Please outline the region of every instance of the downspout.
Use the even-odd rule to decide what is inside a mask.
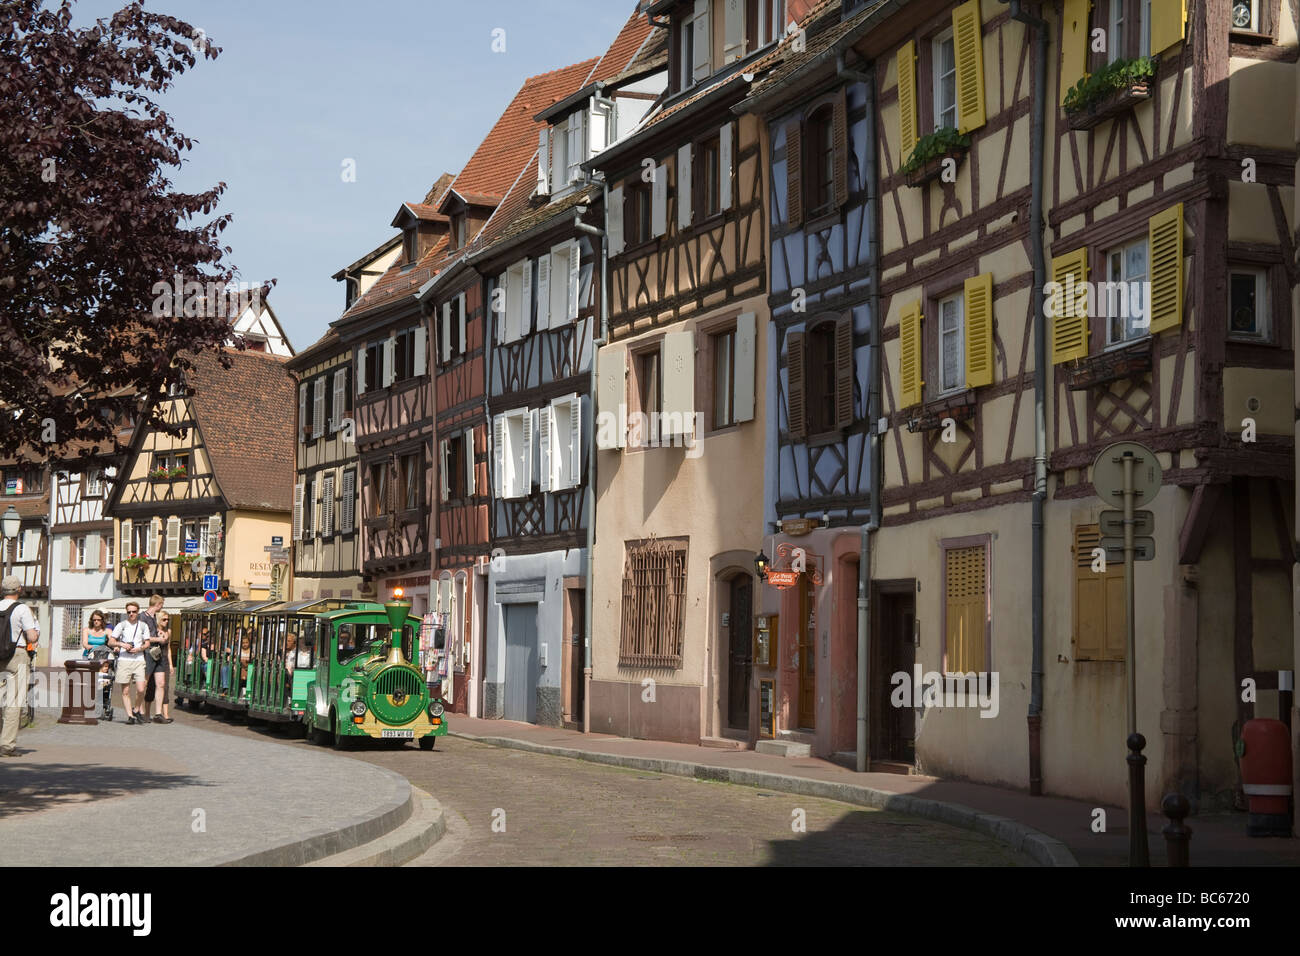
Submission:
[[[1034,402],[1035,420],[1034,490],[1032,497],[1031,616],[1032,640],[1031,691],[1027,719],[1028,730],[1030,794],[1042,795],[1041,727],[1043,702],[1044,517],[1047,477],[1045,407],[1047,388],[1046,361],[1046,324],[1042,291],[1046,284],[1046,266],[1043,245],[1042,198],[1048,33],[1046,21],[1023,11],[1020,0],[1009,0],[1011,18],[1035,30],[1034,101],[1031,119],[1031,200],[1029,222],[1033,270],[1034,332]]]
[[[605,342],[608,334],[607,253],[606,244],[609,221],[609,194],[608,181],[603,181],[605,228],[601,229],[582,222],[581,216],[585,209],[580,208],[575,217],[574,228],[600,238],[600,302],[601,328],[599,337],[593,337],[590,364],[589,404],[592,412],[588,443],[588,489],[586,505],[587,541],[586,562],[587,566],[586,609],[584,625],[584,666],[583,733],[591,733],[591,687],[593,668],[592,660],[594,597],[594,576],[593,565],[595,534],[596,462],[596,429],[597,359],[599,349]]]
[[[865,177],[870,281],[870,333],[867,412],[869,443],[869,467],[870,517],[861,528],[857,596],[857,717],[856,772],[867,772],[869,768],[870,700],[870,576],[872,537],[879,526],[879,422],[881,417],[880,366],[881,357],[880,340],[882,324],[880,313],[880,249],[877,226],[878,210],[877,160],[875,146],[875,98],[874,67],[865,72],[847,69],[843,52],[835,58],[839,78],[861,82],[865,88],[866,108],[866,136]]]

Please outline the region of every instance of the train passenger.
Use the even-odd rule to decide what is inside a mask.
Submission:
[[[251,659],[251,635],[246,633],[241,642],[239,651],[241,696],[247,696],[247,689],[246,684],[248,673],[248,666]]]
[[[340,625],[339,632],[339,651],[340,657],[351,654],[355,649],[353,631],[352,626],[348,624]]]
[[[284,657],[284,664],[286,672],[291,676],[295,668],[297,653],[297,634],[291,630],[287,636]]]

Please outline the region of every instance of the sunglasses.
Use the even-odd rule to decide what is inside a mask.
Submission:
[[[133,616],[139,613],[138,611],[132,610],[128,610],[127,612],[128,616]]]

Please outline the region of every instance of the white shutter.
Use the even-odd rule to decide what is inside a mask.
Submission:
[[[493,492],[495,497],[504,499],[506,486],[505,477],[505,465],[507,458],[505,453],[507,428],[504,415],[497,415],[493,421],[492,466],[493,478]]]
[[[528,334],[531,328],[532,312],[532,259],[524,259],[523,264],[522,290],[519,321],[517,338],[521,338]]]
[[[461,292],[458,296],[459,345],[462,354],[468,354],[467,335],[467,322],[466,299],[465,293]]]
[[[578,240],[571,240],[569,244],[568,255],[569,272],[568,279],[568,319],[576,322],[580,303],[581,248]]]
[[[85,560],[83,567],[87,569],[98,569],[100,565],[100,536],[97,534],[88,534],[86,537]]]
[[[339,368],[333,372],[332,410],[331,431],[335,431],[341,428],[341,424],[344,414],[346,396],[345,395],[346,376],[345,369]]]
[[[334,533],[334,487],[335,477],[331,471],[323,477],[321,533],[322,537],[332,537]]]
[[[384,344],[383,361],[384,366],[381,375],[381,387],[388,387],[393,383],[395,368],[395,333],[391,333]]]
[[[532,486],[532,464],[534,456],[535,429],[534,424],[535,410],[524,410],[522,417],[522,432],[523,436],[520,474],[517,477],[516,489],[519,496],[526,497],[531,494]]]
[[[162,536],[163,523],[161,517],[155,515],[151,520],[149,536],[147,543],[149,556],[154,556],[154,549],[158,547],[159,541]]]
[[[744,9],[742,5],[742,0],[723,0],[724,6],[724,63],[729,63],[742,57],[744,52]]]
[[[544,126],[539,131],[539,145],[537,157],[537,169],[536,192],[543,196],[549,194],[549,152],[550,130],[549,126]]]
[[[667,168],[663,163],[656,167],[652,188],[651,233],[653,237],[663,236],[666,231]]]
[[[356,474],[355,470],[348,470],[343,473],[341,504],[341,518],[340,529],[342,533],[349,533],[354,530],[355,518]]]
[[[693,79],[697,81],[707,78],[712,72],[711,63],[710,0],[695,0],[694,33],[694,51]]]
[[[307,423],[307,396],[308,384],[302,383],[299,388],[298,423],[298,431],[299,429],[298,441],[301,442],[305,441],[305,433],[303,430]]]
[[[550,193],[556,193],[564,187],[567,181],[567,121],[555,126],[549,134],[551,145],[550,176]]]
[[[217,556],[219,550],[218,543],[221,532],[222,524],[222,519],[220,515],[214,515],[209,517],[208,522],[208,551],[205,556]]]
[[[357,384],[357,391],[358,395],[362,394],[366,391],[367,385],[365,370],[365,361],[366,351],[363,346],[357,353],[356,362],[356,369],[355,380]]]
[[[624,447],[626,443],[626,345],[614,345],[601,349],[598,356],[597,407],[596,430],[598,449],[615,449]]]
[[[499,276],[488,305],[487,312],[492,318],[496,344],[503,344],[505,340],[505,329],[506,309],[508,309],[508,272],[504,272]],[[502,304],[503,308],[498,310],[497,305],[498,301]]]
[[[476,494],[476,476],[474,430],[471,428],[462,433],[465,446],[466,476],[466,491],[467,497]]]
[[[538,438],[540,454],[539,481],[539,488],[543,493],[552,490],[553,478],[552,472],[553,467],[552,443],[554,438],[553,419],[553,406],[543,406],[538,409]]]
[[[414,339],[414,355],[413,359],[414,375],[418,377],[424,375],[427,370],[427,358],[426,354],[427,340],[427,332],[423,321],[415,328]]]
[[[623,216],[624,192],[622,186],[609,190],[608,197],[608,215],[607,219],[608,237],[608,252],[611,257],[622,253],[625,244]]]
[[[588,158],[602,151],[606,146],[608,141],[609,117],[608,109],[598,104],[594,95],[590,102],[590,117],[588,133]]]
[[[448,501],[450,496],[450,483],[448,471],[449,451],[449,441],[445,439],[440,441],[439,446],[440,499],[443,503]]]
[[[677,216],[679,229],[686,229],[692,224],[692,144],[688,143],[679,148],[677,155]]]
[[[570,396],[568,409],[570,417],[569,442],[569,472],[567,476],[568,487],[575,488],[581,484],[582,458],[581,423],[581,398],[575,394]]]
[[[719,169],[720,191],[720,207],[724,210],[731,209],[733,200],[733,177],[732,164],[733,128],[731,123],[727,122],[719,129]]]
[[[544,254],[539,257],[538,264],[537,297],[537,327],[539,331],[548,328],[550,324],[551,304],[551,283],[550,279],[552,255]]]
[[[324,433],[325,399],[324,378],[318,377],[313,384],[313,419],[312,438],[320,437]]]
[[[322,503],[323,499],[321,478],[318,478],[311,483],[312,500],[306,504],[312,509],[312,530],[317,539],[323,535],[322,523]]]
[[[752,421],[754,417],[756,360],[755,356],[756,332],[755,313],[747,312],[738,317],[735,338],[733,397],[733,409],[736,422]]]
[[[662,394],[663,414],[660,430],[661,435],[691,434],[694,424],[694,333],[690,330],[665,334],[663,342],[662,365]]]
[[[133,553],[132,540],[132,522],[128,519],[123,519],[120,523],[120,541],[119,560],[129,557]]]
[[[164,557],[172,558],[180,553],[181,520],[177,517],[169,517],[167,521]]]
[[[440,360],[444,364],[448,362],[450,358],[451,324],[450,319],[450,302],[445,302],[441,308],[441,327]]]
[[[292,533],[292,538],[295,540],[302,540],[302,514],[304,491],[304,486],[302,482],[295,484],[294,493],[294,499]]]

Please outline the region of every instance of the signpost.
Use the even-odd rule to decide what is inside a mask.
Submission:
[[[184,544],[184,554],[189,555],[197,555],[199,542],[195,539],[190,539],[186,538]]]
[[[1118,442],[1102,450],[1093,465],[1093,483],[1098,496],[1120,511],[1121,536],[1101,539],[1109,560],[1111,554],[1122,555],[1125,567],[1125,593],[1128,755],[1129,773],[1129,866],[1149,866],[1143,775],[1146,759],[1141,752],[1147,743],[1136,727],[1136,658],[1134,602],[1134,560],[1151,560],[1154,556],[1154,539],[1150,537],[1136,538],[1139,525],[1146,531],[1154,531],[1154,518],[1152,512],[1137,512],[1138,507],[1150,503],[1159,491],[1162,479],[1162,469],[1153,451],[1138,442]],[[1103,513],[1102,533],[1115,528],[1114,513]]]
[[[203,587],[205,591],[215,593],[219,586],[219,576],[216,574],[204,574],[203,579]]]
[[[217,594],[215,590],[207,589],[204,595],[204,601],[209,603],[217,601]]]
[[[283,536],[272,536],[271,541],[273,547],[283,547]]]

